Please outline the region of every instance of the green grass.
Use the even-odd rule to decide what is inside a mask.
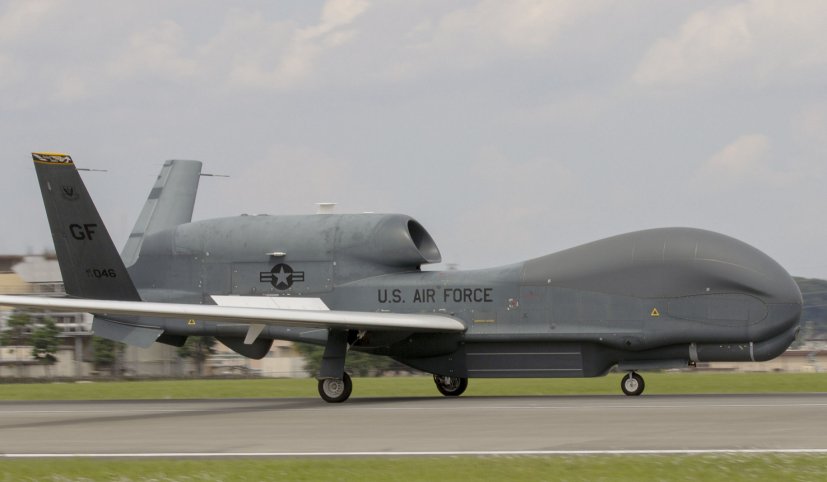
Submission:
[[[380,458],[244,459],[176,460],[100,460],[80,459],[0,460],[0,481],[66,481],[89,480],[124,481],[249,481],[272,480],[299,481],[402,481],[419,480],[460,481],[545,480],[588,481],[631,481],[664,480],[751,482],[758,480],[811,481],[827,479],[827,456],[819,455],[778,455],[595,456],[508,457]]]
[[[223,380],[184,380],[71,383],[0,383],[0,400],[102,400],[125,399],[181,399],[317,397],[316,382],[311,379],[271,379]],[[645,373],[646,395],[663,394],[703,394],[827,392],[827,375],[812,373],[698,373]],[[465,396],[530,396],[553,395],[620,395],[620,374],[611,374],[607,377],[584,379],[471,379]],[[439,396],[430,377],[355,378],[353,397],[435,397]]]

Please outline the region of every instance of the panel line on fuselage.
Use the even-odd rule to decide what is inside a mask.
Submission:
[[[515,369],[469,369],[468,371],[469,373],[490,372],[567,372],[580,373],[584,370],[580,369],[566,369],[544,368],[517,368]]]
[[[469,356],[512,356],[519,355],[517,356],[542,355],[548,356],[551,355],[561,355],[578,356],[582,354],[579,352],[500,352],[496,353],[480,352],[470,353],[470,352],[466,354]]]

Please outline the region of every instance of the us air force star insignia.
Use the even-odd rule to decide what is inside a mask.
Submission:
[[[260,282],[268,282],[272,284],[272,286],[279,290],[285,290],[291,287],[294,282],[304,282],[304,271],[294,271],[290,265],[282,263],[276,265],[268,272],[260,272]]]

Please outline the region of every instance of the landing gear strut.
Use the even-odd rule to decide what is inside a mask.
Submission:
[[[347,373],[343,373],[343,379],[326,378],[318,381],[318,390],[321,398],[330,403],[340,403],[346,401],[352,393],[352,382],[350,377]]]
[[[434,375],[434,381],[440,393],[446,396],[459,396],[466,390],[468,383],[468,379],[464,378],[447,376]]]
[[[621,388],[625,395],[630,396],[639,396],[644,390],[645,386],[643,377],[631,370],[621,381]]]
[[[349,346],[348,339],[350,333],[346,330],[334,330],[329,330],[318,376],[318,390],[322,399],[330,403],[341,403],[348,399],[352,391],[352,383],[349,375],[344,372],[346,355]]]

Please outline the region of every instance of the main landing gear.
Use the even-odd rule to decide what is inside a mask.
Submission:
[[[447,376],[434,375],[434,381],[439,392],[445,396],[453,396],[455,397],[461,395],[466,389],[468,385],[468,379],[464,378]]]
[[[645,385],[643,377],[631,370],[621,381],[621,388],[625,395],[630,396],[638,396],[644,391]]]
[[[352,382],[350,377],[347,373],[343,373],[343,379],[326,378],[318,380],[318,390],[321,398],[330,403],[340,403],[346,401],[352,393]]]
[[[355,332],[350,334],[347,330],[329,330],[328,336],[324,351],[318,376],[318,391],[322,399],[329,403],[341,403],[348,399],[352,391],[352,382],[350,377],[345,371],[345,360],[348,349],[352,342],[351,338],[356,336]]]

